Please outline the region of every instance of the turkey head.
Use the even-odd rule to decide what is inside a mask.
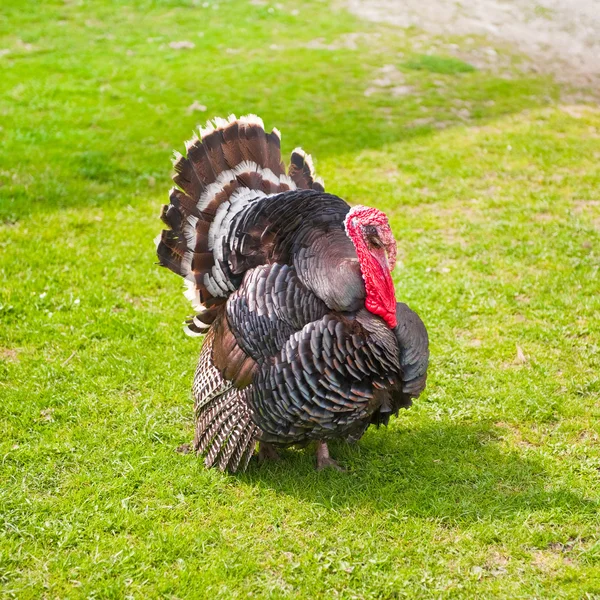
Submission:
[[[392,328],[397,327],[396,310],[396,302],[394,286],[390,272],[396,264],[396,242],[394,238],[386,216],[383,212],[374,208],[362,206],[355,206],[349,212],[344,222],[346,233],[353,243],[358,257],[366,292],[365,308],[372,313],[381,317]]]

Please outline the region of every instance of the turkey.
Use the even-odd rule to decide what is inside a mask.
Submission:
[[[383,425],[403,407],[408,407],[425,387],[429,353],[427,332],[422,321],[407,305],[396,301],[391,273],[396,261],[396,245],[386,215],[373,207],[351,206],[339,197],[325,192],[323,181],[315,176],[311,157],[299,148],[292,152],[288,173],[281,158],[279,131],[266,132],[258,116],[233,117],[217,119],[186,144],[186,157],[176,153],[170,203],[163,207],[161,218],[168,227],[156,239],[159,263],[184,278],[185,292],[196,314],[186,322],[186,332],[192,336],[205,336],[193,382],[196,452],[205,455],[205,465],[233,472],[245,470],[258,442],[260,458],[277,457],[277,448],[316,442],[318,468],[339,466],[330,456],[326,441],[337,438],[357,442],[370,424]]]

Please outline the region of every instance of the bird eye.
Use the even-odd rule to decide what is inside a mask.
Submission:
[[[383,243],[380,239],[379,237],[372,235],[373,236],[369,236],[369,241],[372,246],[378,249],[380,249],[384,247]]]

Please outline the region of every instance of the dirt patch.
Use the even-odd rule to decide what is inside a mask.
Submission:
[[[11,362],[18,362],[19,358],[19,353],[17,350],[9,348],[0,348],[0,360],[3,360]]]
[[[364,95],[368,97],[380,91],[385,91],[394,97],[409,95],[414,92],[414,88],[406,84],[404,74],[398,70],[395,65],[387,64],[376,71],[376,77],[371,81],[371,85],[365,90]]]
[[[381,37],[379,33],[373,33],[352,32],[343,35],[331,43],[326,43],[324,38],[317,38],[310,41],[304,47],[308,49],[335,51],[344,49],[349,50],[358,50],[361,44],[367,43],[370,44],[375,40]]]
[[[362,18],[378,22],[385,22],[403,28],[414,26],[433,34],[456,36],[480,35],[499,42],[508,44],[530,57],[532,66],[536,70],[553,74],[559,81],[585,86],[592,86],[600,82],[600,0],[499,0],[401,0],[345,0],[349,10]]]
[[[554,551],[550,550],[538,550],[533,552],[532,553],[532,563],[536,568],[545,573],[555,573],[563,570],[565,566],[570,566],[574,564],[572,559]]]

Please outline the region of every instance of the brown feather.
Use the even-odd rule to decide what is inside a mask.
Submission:
[[[206,186],[215,181],[217,176],[212,167],[210,159],[207,153],[206,147],[199,138],[190,145],[188,147],[187,153],[196,174],[198,178],[204,186]]]
[[[198,424],[199,431],[197,452],[201,453],[206,451],[223,422],[235,409],[235,397],[230,391],[217,398],[208,410],[206,410]]]
[[[224,311],[221,317],[215,320],[213,325],[214,331],[214,339],[212,359],[214,365],[220,372],[224,378],[230,381],[238,388],[244,388],[252,382],[252,377],[256,368],[256,362],[250,357],[240,348],[234,335],[230,329]]]
[[[262,191],[266,194],[273,194],[278,193],[283,190],[281,190],[281,184],[276,183],[268,179],[264,179],[261,183],[261,187]]]
[[[261,174],[256,171],[245,171],[237,176],[237,180],[242,187],[246,187],[250,189],[257,190],[261,190],[263,178]]]
[[[182,235],[175,231],[169,230],[163,230],[161,236],[161,243],[178,256],[182,259],[187,249],[185,239]]]
[[[215,433],[208,452],[205,458],[205,466],[212,467],[223,447],[235,424],[237,415],[237,407],[234,406],[233,411],[219,421],[219,425]]]
[[[311,189],[314,182],[313,175],[307,156],[296,150],[292,152],[288,174],[289,176],[294,182],[298,188],[305,189]]]
[[[208,245],[208,234],[210,227],[211,222],[203,219],[199,218],[196,223],[195,234],[195,240],[194,253],[205,253],[209,252]],[[212,263],[210,266],[212,267]]]
[[[212,252],[194,252],[192,260],[192,269],[195,273],[197,272],[206,271],[210,269],[214,266],[214,257]]]
[[[172,178],[174,182],[192,198],[194,199],[198,199],[204,190],[204,187],[198,178],[190,161],[182,155],[178,155],[173,164],[175,172]]]
[[[238,122],[234,121],[224,128],[222,132],[224,144],[223,145],[223,154],[226,162],[229,168],[232,169],[243,161],[242,154],[239,145],[239,129]]]
[[[249,418],[247,414],[241,414],[232,425],[229,436],[225,444],[223,444],[218,463],[218,467],[222,472],[226,469],[244,431],[248,426],[249,422]]]
[[[266,166],[268,161],[267,142],[266,135],[263,127],[257,124],[239,121],[239,136],[240,149],[244,160],[255,162],[258,166]]]
[[[221,130],[217,129],[204,135],[202,139],[202,144],[206,149],[206,153],[213,171],[217,175],[229,169],[229,166],[224,155],[223,148],[225,142]]]
[[[172,188],[170,195],[171,204],[181,212],[184,218],[190,215],[198,216],[198,211],[196,207],[196,203],[189,195],[176,188]]]
[[[161,241],[157,248],[157,254],[160,265],[168,268],[175,273],[179,275],[183,275],[181,266],[182,258],[178,253],[174,251]]]
[[[270,133],[266,134],[267,144],[267,154],[268,156],[266,166],[278,177],[285,174],[285,165],[282,160],[280,147],[281,145],[281,141],[279,136],[274,130]]]

